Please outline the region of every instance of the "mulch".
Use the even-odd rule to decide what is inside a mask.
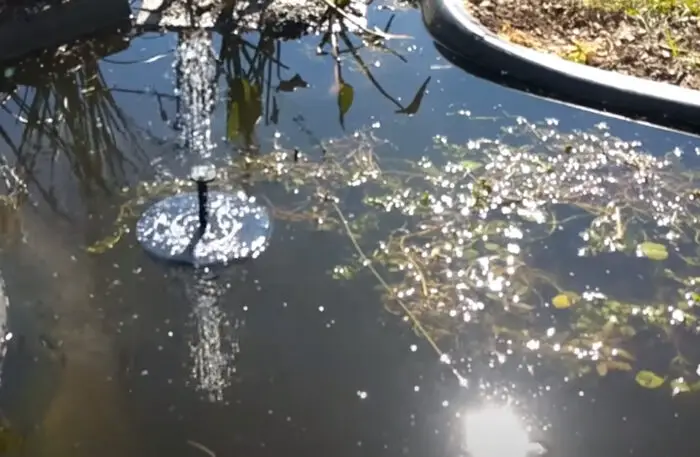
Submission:
[[[624,12],[603,10],[585,5],[583,0],[465,0],[466,9],[486,27],[503,38],[512,42],[593,66],[626,74],[700,90],[700,17],[691,14],[680,12],[662,17],[651,14],[629,15]]]

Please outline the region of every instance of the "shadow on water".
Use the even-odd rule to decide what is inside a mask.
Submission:
[[[695,347],[697,244],[697,139],[551,103],[486,82],[449,65],[435,50],[415,12],[372,8],[370,20],[386,31],[413,36],[384,44],[364,42],[349,31],[285,42],[257,34],[212,36],[217,65],[211,126],[219,189],[243,188],[269,205],[276,223],[269,249],[256,260],[231,266],[204,284],[195,283],[191,270],[166,266],[145,256],[133,236],[134,221],[151,200],[192,187],[180,178],[196,159],[179,142],[183,119],[180,97],[184,76],[174,69],[174,50],[187,33],[147,34],[126,42],[119,37],[85,43],[4,70],[0,125],[7,195],[2,206],[2,268],[10,298],[13,339],[4,369],[0,403],[6,417],[0,453],[42,456],[297,454],[470,455],[474,457],[522,457],[542,439],[551,456],[698,455],[700,445],[692,433],[698,420],[699,354]],[[204,296],[216,303],[205,309],[194,304]]]

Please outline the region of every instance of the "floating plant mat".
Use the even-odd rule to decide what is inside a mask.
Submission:
[[[255,156],[239,156],[221,171],[219,183],[262,184],[270,200],[275,218],[306,223],[316,229],[335,230],[348,238],[357,255],[333,271],[333,276],[347,281],[369,272],[379,284],[387,309],[403,315],[432,344],[444,362],[479,359],[493,365],[530,359],[534,367],[546,362],[571,374],[625,372],[645,388],[671,386],[675,393],[699,388],[697,368],[700,357],[697,341],[700,292],[699,172],[684,167],[681,150],[657,158],[647,153],[641,144],[614,138],[602,123],[588,132],[562,132],[553,120],[535,124],[519,118],[497,138],[474,139],[462,145],[451,145],[446,138],[435,138],[436,151],[417,163],[378,158],[377,150],[388,144],[361,131],[348,138],[325,143],[314,155],[302,151],[281,149]],[[183,188],[181,182],[140,186],[140,203],[148,196]],[[352,218],[344,213],[339,202],[361,195],[365,210]],[[641,281],[650,293],[635,294]],[[594,283],[599,276],[609,280]]]

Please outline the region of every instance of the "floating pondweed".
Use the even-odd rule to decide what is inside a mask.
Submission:
[[[265,181],[283,184],[290,192],[292,203],[270,209],[276,217],[306,222],[324,229],[336,229],[352,238],[358,260],[335,268],[336,275],[350,280],[355,273],[369,268],[382,284],[388,310],[410,315],[412,324],[456,369],[465,360],[479,357],[500,367],[505,359],[525,359],[531,367],[556,360],[572,374],[642,370],[636,346],[640,330],[652,328],[668,343],[677,328],[696,332],[700,290],[691,268],[700,264],[696,247],[700,242],[697,221],[700,210],[697,173],[684,167],[674,152],[659,158],[644,151],[642,145],[616,139],[603,127],[587,132],[562,132],[553,123],[533,124],[524,120],[504,129],[499,138],[475,139],[463,146],[436,141],[444,155],[414,162],[379,160],[373,151],[381,142],[365,133],[323,145],[324,159],[316,162],[312,155],[280,150],[254,157],[237,158],[221,173],[233,182],[243,173],[250,183]],[[695,385],[697,363],[679,348],[662,377],[683,378],[688,387]],[[337,198],[349,187],[362,187],[367,211],[352,218],[342,214]],[[653,294],[639,297],[629,293],[639,289],[629,271],[642,275]],[[447,338],[459,341],[459,353],[441,352]],[[622,274],[611,283],[594,283],[596,275]],[[610,260],[620,268],[610,274]],[[384,239],[378,243],[369,243],[378,236]],[[588,259],[584,270],[580,259]],[[385,212],[396,216],[382,218]]]

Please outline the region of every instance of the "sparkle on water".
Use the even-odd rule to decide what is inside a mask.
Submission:
[[[156,257],[167,260],[177,260],[202,266],[225,264],[239,259],[254,258],[265,250],[271,230],[271,221],[267,209],[257,203],[254,197],[248,197],[242,190],[235,193],[213,192],[208,193],[208,223],[205,233],[195,245],[191,246],[199,227],[199,210],[197,193],[189,193],[176,195],[157,202],[146,210],[137,224],[137,239],[145,249]]]

